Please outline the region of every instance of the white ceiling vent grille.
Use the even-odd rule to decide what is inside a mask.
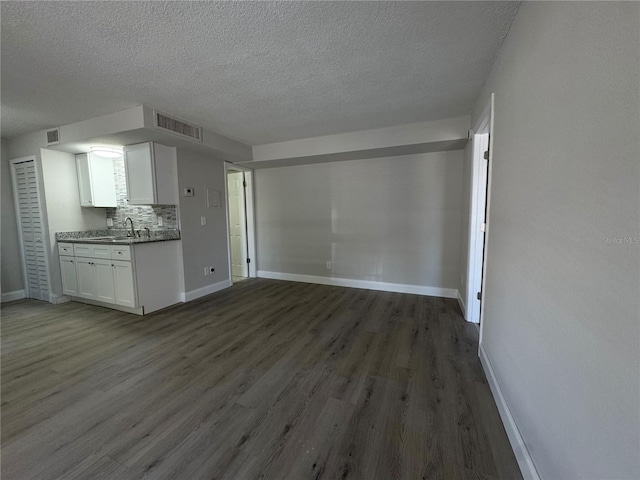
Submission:
[[[59,143],[59,128],[54,128],[56,129],[49,130],[46,132],[47,138],[47,145],[54,145]]]
[[[183,120],[164,114],[160,112],[154,111],[155,127],[160,130],[177,135],[195,142],[202,143],[202,127],[186,122]]]

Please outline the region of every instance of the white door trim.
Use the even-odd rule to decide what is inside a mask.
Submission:
[[[495,93],[491,93],[490,99],[483,113],[483,118],[488,119],[489,149],[489,162],[487,171],[486,206],[486,213],[485,222],[487,226],[484,241],[484,261],[482,265],[482,279],[481,290],[483,297],[483,302],[486,297],[486,276],[488,260],[488,247],[490,236],[490,229],[491,195],[493,160],[494,146],[494,125]],[[480,320],[479,345],[482,345],[485,308],[482,308],[480,312]],[[488,109],[488,116],[486,113]]]
[[[225,161],[225,198],[227,226],[227,243],[229,270],[229,275],[232,283],[232,266],[231,253],[230,234],[231,230],[230,223],[229,203],[228,198],[229,195],[227,177],[228,172],[244,172],[247,185],[245,189],[246,197],[246,203],[247,243],[247,250],[250,261],[248,271],[249,278],[253,278],[257,277],[256,239],[254,193],[254,185],[253,170],[245,167],[238,166]]]
[[[492,99],[486,106],[470,136],[472,142],[472,173],[470,202],[468,258],[467,271],[468,285],[466,295],[466,317],[468,321],[475,323],[481,323],[481,302],[477,297],[478,292],[485,292],[483,283],[484,275],[483,269],[486,264],[486,256],[483,263],[483,256],[486,251],[486,244],[488,237],[488,200],[491,158],[490,137],[492,117]],[[485,150],[489,150],[489,161],[484,158]],[[482,229],[483,222],[485,226],[483,233]],[[485,218],[485,203],[487,207]]]

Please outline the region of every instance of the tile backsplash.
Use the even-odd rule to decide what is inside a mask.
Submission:
[[[120,229],[124,228],[124,221],[128,216],[133,220],[136,229],[141,229],[145,227],[155,230],[178,229],[177,212],[177,208],[173,205],[157,205],[153,206],[133,205],[129,205],[126,199],[126,183],[124,161],[122,157],[114,158],[114,171],[116,183],[117,208],[106,208],[106,212],[107,218],[113,220],[113,226],[107,227],[110,229]],[[158,227],[158,217],[162,217],[163,223],[162,227]]]

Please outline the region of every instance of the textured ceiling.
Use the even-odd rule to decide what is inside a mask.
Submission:
[[[7,137],[90,118],[143,103],[196,122],[214,131],[251,144],[272,142],[465,115],[469,113],[519,5],[511,2],[60,2],[1,2],[1,66],[2,136]]]

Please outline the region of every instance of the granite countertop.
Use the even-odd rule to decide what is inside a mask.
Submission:
[[[73,243],[105,244],[124,245],[169,241],[180,240],[181,238],[179,230],[158,230],[150,232],[150,237],[147,236],[146,230],[137,230],[136,233],[141,237],[127,237],[127,230],[94,230],[90,231],[64,232],[57,232],[55,236],[58,242]]]

